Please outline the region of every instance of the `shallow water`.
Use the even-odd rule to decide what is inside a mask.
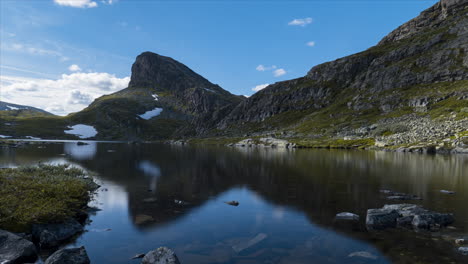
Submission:
[[[14,149],[0,149],[0,167],[34,164],[39,162],[70,163],[97,173],[97,180],[103,185],[92,204],[102,209],[89,218],[93,221],[86,227],[87,231],[67,246],[84,245],[93,263],[140,263],[129,258],[164,245],[174,249],[182,263],[449,263],[467,263],[468,259],[459,255],[453,242],[454,238],[468,236],[468,156],[451,156],[363,151],[297,150],[238,148],[189,147],[153,144],[95,143],[79,146],[74,142],[50,142]],[[393,230],[382,232],[367,232],[364,225],[366,210],[397,202],[388,201],[380,192],[381,188],[418,195],[424,200],[409,202],[420,204],[431,210],[454,213],[456,220],[454,228],[434,233]],[[353,212],[361,216],[359,224],[351,226],[334,222],[334,216],[340,212]],[[441,194],[440,189],[457,191],[455,195]],[[239,206],[229,206],[224,201],[239,200]]]

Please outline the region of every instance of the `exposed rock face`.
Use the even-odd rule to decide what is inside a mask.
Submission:
[[[138,56],[132,67],[132,74],[129,87],[116,93],[98,98],[89,107],[73,116],[76,121],[92,123],[97,127],[100,133],[110,138],[160,139],[188,135],[200,134],[209,129],[245,97],[231,94],[217,85],[213,84],[184,65],[171,58],[148,52],[144,52]],[[147,120],[138,117],[142,114],[156,108],[163,109],[160,114]]]
[[[84,247],[79,247],[81,248],[71,248],[61,249],[53,253],[45,262],[45,264],[63,264],[67,263],[74,264],[89,264],[90,260]]]
[[[421,15],[396,29],[374,46],[363,52],[329,62],[313,67],[305,77],[273,84],[240,103],[229,115],[218,124],[218,129],[225,129],[225,134],[238,134],[285,131],[296,131],[302,134],[316,135],[320,133],[329,136],[347,131],[354,135],[359,135],[350,129],[357,124],[373,125],[369,120],[380,120],[389,115],[399,117],[412,112],[421,112],[430,114],[439,105],[448,102],[459,105],[467,104],[468,86],[468,32],[467,1],[459,0],[443,0],[421,13]],[[457,119],[466,114],[453,107],[453,114],[458,115]],[[456,132],[449,126],[443,131],[452,135]],[[418,120],[422,115],[418,114],[412,118]],[[448,112],[442,119],[451,117]],[[433,85],[440,83],[440,88]],[[407,141],[414,142],[410,137]]]
[[[33,239],[39,243],[42,248],[49,248],[58,246],[61,242],[69,239],[75,235],[83,231],[83,226],[75,220],[73,219],[66,222],[57,224],[41,224],[33,225],[32,230]]]
[[[36,249],[33,243],[16,235],[6,231],[0,229],[0,263],[5,264],[17,264],[29,262],[33,262],[37,259],[37,254]]]
[[[152,251],[151,251],[146,254],[142,260],[142,264],[180,264],[180,263],[177,257],[174,252],[170,249],[166,247],[161,247],[157,249]]]

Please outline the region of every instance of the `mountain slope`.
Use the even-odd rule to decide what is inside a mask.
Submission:
[[[285,137],[319,138],[323,137],[374,138],[385,140],[385,144],[400,144],[418,141],[430,141],[436,138],[442,138],[467,129],[468,103],[468,21],[467,13],[468,1],[452,0],[443,0],[392,32],[377,45],[363,52],[313,67],[305,77],[273,84],[240,103],[232,112],[217,125],[217,130],[211,131],[212,135],[260,135],[278,133]],[[433,130],[428,133],[420,130],[424,129]]]
[[[21,105],[9,103],[2,101],[0,101],[0,116],[19,117],[45,116],[50,116],[54,115],[50,113],[41,109],[28,106]]]
[[[132,74],[129,87],[113,94],[100,97],[84,110],[69,116],[73,122],[94,125],[99,132],[99,138],[114,139],[145,139],[149,140],[171,138],[169,137],[193,135],[200,133],[216,123],[237,104],[244,99],[244,97],[232,95],[217,85],[213,84],[184,65],[171,58],[148,52],[144,52],[138,56],[132,67]]]

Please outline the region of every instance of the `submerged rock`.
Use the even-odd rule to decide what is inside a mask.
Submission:
[[[33,239],[39,242],[40,247],[45,248],[49,248],[58,246],[62,242],[69,239],[75,235],[83,231],[83,227],[76,219],[71,219],[63,223],[51,224],[39,224],[33,225],[32,230]]]
[[[446,194],[455,194],[455,192],[454,191],[444,190],[440,190],[441,193]]]
[[[387,197],[387,199],[392,200],[421,200],[423,199],[418,196],[409,194],[399,194],[395,195],[392,195]]]
[[[7,231],[0,230],[0,263],[5,264],[11,264],[20,263],[33,262],[37,259],[37,254],[36,249],[33,243],[21,237]]]
[[[268,237],[268,235],[264,233],[260,233],[253,237],[253,238],[239,243],[231,247],[237,253],[239,253],[259,243]]]
[[[139,225],[154,221],[154,218],[152,216],[141,214],[137,215],[136,214],[134,221],[136,225]]]
[[[341,212],[343,213],[339,213],[335,216],[335,220],[345,220],[358,221],[359,219],[359,215],[348,212]]]
[[[348,257],[357,257],[369,259],[376,260],[378,257],[374,255],[369,252],[365,251],[360,251],[358,252],[354,252],[349,254]]]
[[[61,249],[52,254],[45,262],[45,264],[63,264],[67,263],[74,264],[89,264],[90,260],[84,247],[83,246],[79,248],[71,248]]]
[[[141,263],[144,264],[180,264],[180,263],[177,257],[174,252],[170,249],[166,247],[161,247],[157,249],[149,252],[144,256]]]

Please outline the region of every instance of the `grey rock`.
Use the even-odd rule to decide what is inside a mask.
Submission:
[[[458,248],[458,252],[459,252],[464,255],[468,255],[468,247],[460,247]]]
[[[369,230],[381,230],[389,228],[395,228],[397,224],[397,219],[400,215],[399,214],[396,210],[388,209],[368,209],[367,212],[366,221],[366,225]]]
[[[174,252],[170,249],[166,247],[161,247],[157,249],[152,251],[151,251],[146,254],[142,260],[142,264],[180,264],[180,263],[177,257]]]
[[[437,230],[448,225],[452,224],[455,220],[452,214],[444,214],[432,212],[427,212],[427,213],[415,215],[412,222],[413,227],[417,229],[436,230]]]
[[[454,191],[444,190],[440,190],[441,193],[446,194],[455,194],[455,192]]]
[[[12,264],[29,262],[33,262],[37,259],[37,254],[36,249],[33,243],[21,237],[7,231],[0,230],[0,263],[5,264]]]
[[[391,205],[386,205],[382,208],[378,209],[369,209],[366,218],[366,224],[369,230],[378,229],[382,229],[398,227],[408,228],[418,230],[436,231],[453,223],[455,220],[452,214],[447,214],[429,211],[418,205],[410,204],[393,204]]]
[[[50,256],[49,256],[45,262],[45,264],[89,264],[90,260],[84,247],[82,246],[83,247],[75,248],[71,248],[61,249],[55,252]]]
[[[79,222],[74,219],[71,219],[65,222],[54,224],[39,224],[33,225],[32,229],[32,233],[34,240],[38,241],[41,248],[49,248],[58,246],[62,242],[67,240],[71,238],[77,234],[83,231],[83,226]]]
[[[335,216],[335,220],[345,220],[358,221],[359,219],[359,215],[347,212],[341,212],[343,213],[339,213]]]

